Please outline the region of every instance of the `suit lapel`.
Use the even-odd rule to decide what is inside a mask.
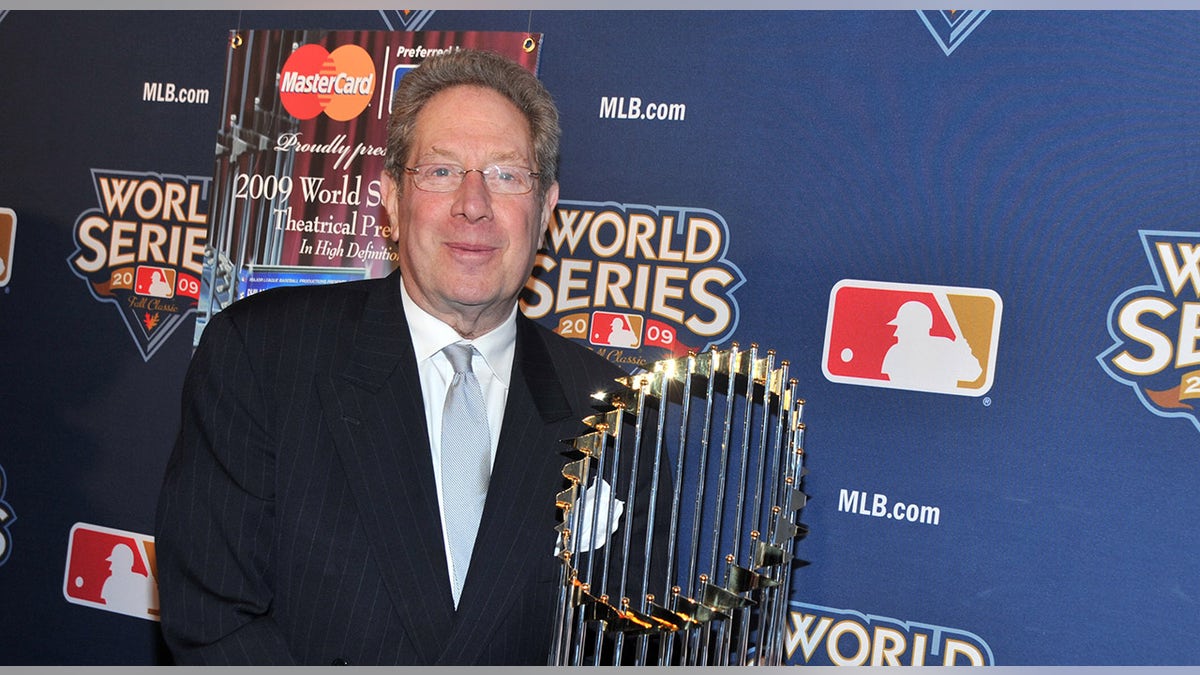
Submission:
[[[454,619],[426,424],[417,367],[407,323],[403,313],[397,275],[393,275],[369,293],[353,343],[340,348],[334,358],[330,378],[319,387],[323,410],[344,468],[373,553],[394,606],[422,662],[433,662],[441,652]]]
[[[497,622],[504,621],[521,594],[530,592],[530,574],[553,556],[554,534],[551,525],[556,512],[554,504],[555,486],[561,482],[565,447],[556,436],[561,424],[572,412],[544,343],[533,322],[519,315],[514,366],[498,450],[471,567],[458,611],[456,624],[441,663],[474,663]]]
[[[345,470],[374,556],[393,604],[422,663],[471,663],[478,659],[496,623],[505,620],[507,613],[529,588],[529,571],[545,564],[553,549],[554,488],[560,483],[565,449],[557,436],[561,423],[573,414],[546,347],[533,322],[519,315],[514,366],[495,466],[472,565],[457,614],[452,606],[427,429],[416,361],[395,275],[369,292],[352,344],[340,345],[332,360],[331,377],[319,386],[323,412]]]

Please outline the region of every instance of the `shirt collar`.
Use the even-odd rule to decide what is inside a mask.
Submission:
[[[509,383],[515,351],[517,307],[515,303],[507,319],[493,330],[472,340],[465,340],[450,326],[418,306],[408,293],[401,275],[400,284],[403,307],[408,323],[415,355],[419,364],[430,358],[450,344],[465,341],[476,348],[495,377],[507,387]]]

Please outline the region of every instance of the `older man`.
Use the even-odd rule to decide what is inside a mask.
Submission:
[[[387,278],[312,288],[286,288],[260,293],[219,312],[207,326],[185,382],[183,420],[161,493],[156,530],[163,633],[178,663],[253,664],[546,664],[560,563],[554,558],[555,494],[562,487],[563,439],[580,434],[580,420],[594,411],[589,394],[610,387],[623,372],[597,355],[537,325],[517,312],[517,301],[557,201],[558,120],[551,97],[529,71],[492,53],[466,51],[430,58],[402,80],[391,115],[383,190],[400,268]],[[481,446],[482,461],[459,447]],[[474,422],[455,422],[462,412],[479,415]],[[450,405],[462,389],[467,403]]]

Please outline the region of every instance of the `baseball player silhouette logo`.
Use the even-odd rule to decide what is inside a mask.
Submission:
[[[159,608],[155,571],[154,546],[153,538],[147,535],[77,522],[70,532],[63,591],[65,599],[72,603],[144,619],[158,620]]]
[[[590,342],[595,345],[602,346],[630,348],[640,347],[641,317],[624,313],[596,311],[593,316],[592,321],[593,328]]]
[[[966,340],[960,336],[952,338],[932,334],[933,314],[928,305],[916,300],[906,302],[897,310],[896,317],[887,324],[895,327],[896,342],[886,353],[880,370],[894,383],[911,389],[938,390],[953,389],[959,381],[974,381],[983,370]]]
[[[940,393],[979,396],[990,390],[994,374],[1002,305],[999,295],[987,289],[848,280],[842,280],[832,289],[822,366],[828,380],[841,383]]]

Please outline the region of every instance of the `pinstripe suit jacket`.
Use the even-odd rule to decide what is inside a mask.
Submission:
[[[396,273],[384,279],[262,292],[219,312],[207,326],[184,383],[182,425],[166,471],[156,519],[157,562],[163,634],[178,663],[253,664],[546,664],[559,564],[552,554],[565,439],[582,433],[581,419],[592,412],[588,394],[611,386],[621,369],[519,315],[514,368],[494,470],[474,556],[458,612],[453,610],[419,381]]]

